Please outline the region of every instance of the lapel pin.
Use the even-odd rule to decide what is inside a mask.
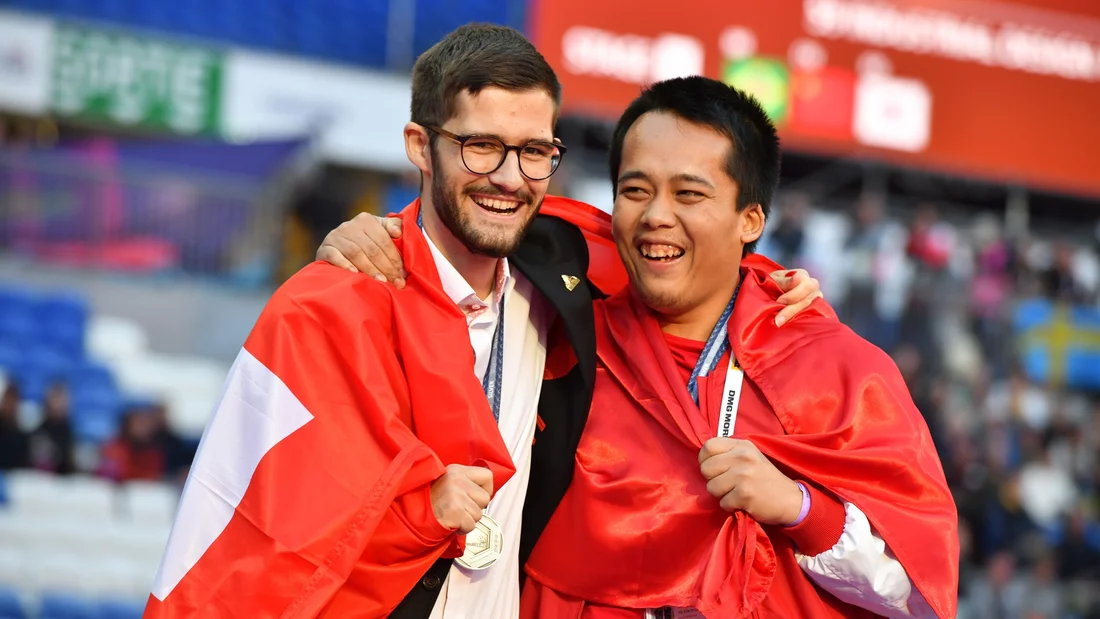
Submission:
[[[580,282],[579,278],[575,276],[566,275],[562,274],[561,277],[564,284],[568,291],[573,291]]]

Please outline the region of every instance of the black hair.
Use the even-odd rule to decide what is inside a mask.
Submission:
[[[760,204],[766,221],[779,179],[781,157],[779,140],[775,127],[761,106],[751,95],[713,79],[697,76],[671,79],[655,83],[646,89],[626,108],[614,130],[609,159],[610,179],[616,192],[626,134],[638,119],[648,112],[667,112],[693,123],[707,126],[730,138],[731,148],[725,167],[729,177],[738,185],[737,211],[742,210],[752,204]],[[746,254],[755,250],[756,241],[745,245]]]

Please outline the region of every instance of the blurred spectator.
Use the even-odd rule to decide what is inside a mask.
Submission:
[[[134,407],[123,414],[118,437],[103,445],[99,474],[115,481],[147,480],[152,481],[160,480],[164,475],[166,468],[166,453],[158,439],[160,432],[159,421],[150,408]]]
[[[1021,421],[1028,427],[1035,430],[1045,429],[1050,421],[1052,406],[1050,395],[1046,389],[1029,381],[1022,371],[1016,370],[1008,380],[1000,382],[992,386],[985,403],[986,420],[991,423],[1005,423],[1011,421]]]
[[[1025,581],[1026,593],[1023,616],[1027,619],[1061,619],[1063,615],[1063,597],[1057,579],[1057,572],[1055,560],[1052,554],[1044,551],[1033,567],[1029,576]]]
[[[941,356],[939,335],[935,328],[937,314],[948,297],[948,268],[955,248],[953,227],[940,220],[938,210],[933,205],[921,205],[909,229],[908,239],[905,245],[905,253],[914,271],[914,278],[911,291],[902,318],[898,337],[903,341],[918,346],[928,363],[937,370]]]
[[[858,328],[862,335],[872,343],[886,350],[892,350],[896,341],[898,322],[896,312],[884,312],[880,306],[882,293],[891,288],[882,286],[887,255],[890,250],[889,231],[884,219],[885,207],[883,197],[869,193],[862,197],[856,211],[856,220],[845,246],[845,259],[848,282],[847,296],[841,307],[841,315],[848,324]]]
[[[934,205],[926,204],[919,207],[912,225],[906,249],[907,253],[919,266],[928,271],[937,272],[945,270],[949,265],[954,243],[954,234],[950,226],[940,220],[938,210]]]
[[[62,474],[70,474],[75,471],[74,454],[74,439],[70,421],[70,405],[68,389],[64,383],[58,382],[52,384],[47,392],[43,406],[43,422],[30,436],[29,450],[31,466],[37,469]]]
[[[968,616],[974,619],[1023,619],[1022,613],[1025,590],[1024,584],[1018,577],[1016,571],[1016,559],[1011,553],[1001,552],[990,559],[987,573],[977,579],[972,588],[969,598],[970,603]]]
[[[194,455],[194,449],[168,427],[164,405],[150,403],[133,406],[123,415],[118,436],[104,445],[102,449],[99,475],[118,481],[141,480],[159,480],[167,478],[171,481],[180,481],[185,478]]]
[[[942,418],[943,395],[941,386],[928,375],[923,365],[920,351],[914,346],[906,344],[899,347],[893,355],[894,359],[918,410],[926,420],[934,443],[940,451],[944,451],[946,447],[945,431]]]
[[[974,226],[973,233],[976,250],[973,281],[970,287],[970,308],[973,318],[973,327],[985,358],[990,365],[994,378],[1002,378],[1007,370],[1005,362],[1009,338],[1006,308],[1011,290],[1011,280],[1009,272],[1011,256],[1010,248],[1002,237],[999,224],[991,217],[980,217]]]
[[[1100,575],[1100,531],[1095,523],[1090,527],[1082,510],[1078,509],[1067,519],[1065,533],[1057,548],[1058,568],[1060,577],[1067,580],[1074,580],[1086,578],[1096,580]]]
[[[810,206],[809,198],[804,192],[792,191],[782,195],[780,206],[780,220],[771,234],[772,259],[788,268],[796,268],[803,265],[803,250],[806,236],[804,229]]]
[[[165,453],[165,474],[168,481],[172,481],[182,485],[185,481],[197,451],[197,444],[191,441],[187,441],[173,430],[168,422],[167,411],[163,404],[156,404],[152,406],[151,413],[157,421],[158,430],[157,441]]]
[[[1040,280],[1044,296],[1069,303],[1087,303],[1087,294],[1083,286],[1075,279],[1074,268],[1075,253],[1073,247],[1064,243],[1059,243],[1055,248],[1052,264],[1040,274]]]
[[[4,471],[19,468],[25,468],[29,466],[29,436],[19,427],[18,414],[21,399],[19,390],[16,384],[10,383],[6,387],[0,400],[0,470]]]
[[[1041,556],[1029,573],[1018,571],[1017,559],[1010,553],[1002,552],[992,558],[987,573],[976,581],[969,597],[970,603],[968,616],[974,619],[1062,619],[1062,599],[1057,582],[1054,561],[1049,555]]]
[[[1075,505],[1078,498],[1078,491],[1069,472],[1055,465],[1051,459],[1049,449],[1044,448],[1039,459],[1024,466],[1019,475],[1019,489],[1021,506],[1033,522],[1046,529],[1051,529],[1065,516],[1069,514]]]

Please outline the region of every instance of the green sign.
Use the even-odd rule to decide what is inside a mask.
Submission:
[[[789,112],[790,86],[789,72],[785,64],[780,60],[764,57],[753,57],[739,60],[727,61],[723,71],[723,80],[726,84],[753,95],[775,125],[783,125]]]
[[[54,34],[53,73],[51,98],[53,111],[87,120],[190,134],[214,133],[218,130],[222,65],[222,54],[204,48],[174,44],[129,35],[59,25]]]

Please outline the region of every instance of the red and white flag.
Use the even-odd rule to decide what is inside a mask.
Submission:
[[[455,539],[433,517],[427,487],[451,463],[487,465],[495,473],[494,487],[502,487],[514,470],[476,376],[464,317],[442,290],[427,246],[415,222],[416,202],[404,211],[403,255],[412,277],[403,291],[328,265],[310,264],[278,290],[262,314],[232,368],[216,410],[204,434],[145,613],[147,619],[190,617],[317,617],[340,596],[354,596],[358,617],[382,617],[395,607],[435,560],[454,547]]]

